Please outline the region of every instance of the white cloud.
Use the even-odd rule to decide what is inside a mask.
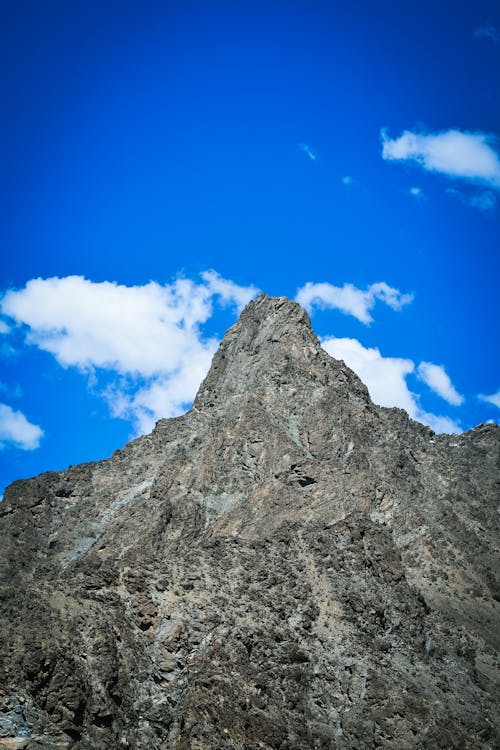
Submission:
[[[25,450],[32,450],[38,448],[40,440],[43,435],[43,431],[40,427],[29,422],[25,416],[21,411],[16,411],[6,404],[0,403],[0,449],[10,444]]]
[[[361,379],[367,386],[374,402],[382,406],[392,407],[397,406],[406,410],[411,416],[417,412],[414,397],[409,391],[405,380],[406,376],[414,371],[414,364],[412,360],[399,358],[383,357],[378,348],[365,348],[357,339],[328,337],[322,340],[322,346],[332,356],[345,362]]]
[[[209,298],[205,289],[201,290],[190,281],[181,280],[166,288],[152,282],[144,286],[128,287],[109,282],[95,283],[77,275],[63,278],[37,279],[29,281],[24,289],[7,292],[1,303],[2,311],[17,322],[28,327],[27,341],[52,354],[62,366],[76,366],[82,369],[97,367],[117,370],[122,373],[132,372],[148,375],[168,369],[174,370],[191,347],[198,344],[194,326],[210,316]]]
[[[418,367],[417,372],[419,378],[438,395],[450,404],[457,406],[461,405],[464,400],[463,395],[459,394],[452,383],[450,378],[443,367],[429,362],[421,362]]]
[[[345,284],[341,287],[337,287],[325,282],[321,283],[308,282],[299,289],[296,296],[296,300],[311,313],[314,306],[323,309],[337,309],[356,318],[363,323],[370,323],[373,319],[370,312],[378,300],[383,302],[393,309],[398,310],[413,300],[413,295],[405,294],[383,282],[374,283],[364,291],[351,284]]]
[[[478,398],[483,401],[486,402],[490,403],[499,408],[500,408],[500,390],[495,393],[490,395],[479,395]]]
[[[208,372],[212,358],[218,346],[218,341],[212,339],[209,346],[192,353],[176,372],[157,376],[137,389],[132,382],[132,389],[123,383],[109,387],[104,394],[109,404],[113,416],[131,420],[134,424],[137,434],[143,434],[151,431],[157,419],[177,416],[185,411],[186,406],[192,402],[202,381]]]
[[[240,287],[221,278],[213,272],[207,272],[206,284],[199,284],[187,279],[179,279],[169,285],[162,286],[154,282],[141,286],[128,287],[111,282],[94,283],[80,276],[32,280],[21,290],[7,292],[0,303],[3,313],[9,316],[17,323],[28,327],[27,341],[52,354],[63,367],[74,366],[84,370],[96,367],[115,370],[121,374],[134,373],[145,376],[174,371],[192,354],[207,348],[212,350],[212,343],[202,341],[198,327],[212,315],[212,297],[216,294],[221,295],[225,304],[232,302],[239,307],[256,293],[257,289]]]
[[[259,291],[255,286],[243,287],[238,285],[233,281],[222,278],[217,272],[210,270],[211,271],[202,272],[201,276],[205,282],[209,294],[219,296],[223,304],[228,305],[235,305],[239,313],[247,305],[249,301],[257,295]]]
[[[214,297],[239,309],[257,293],[256,287],[242,287],[221,277],[212,270],[202,274],[203,284],[184,278],[163,286],[151,281],[146,285],[129,287],[111,282],[94,283],[80,276],[30,280],[23,289],[7,291],[0,303],[2,312],[18,324],[27,327],[26,341],[52,354],[63,367],[75,367],[92,374],[99,370],[111,371],[121,377],[107,389],[105,394],[115,415],[132,419],[140,430],[161,416],[171,416],[181,413],[194,398],[198,385],[207,371],[218,341],[203,336],[199,327],[212,315]]]
[[[450,418],[445,416],[439,416],[419,409],[415,417],[415,419],[430,427],[435,433],[458,434],[463,431],[459,424]]]
[[[6,323],[5,321],[0,320],[0,334],[6,334],[10,332],[10,328]]]
[[[461,431],[459,425],[449,418],[436,415],[423,411],[419,405],[417,395],[411,392],[405,378],[415,370],[415,366],[412,360],[392,357],[384,357],[377,348],[366,348],[357,339],[345,338],[327,337],[322,340],[322,346],[329,354],[337,359],[341,359],[358,375],[368,388],[372,400],[379,405],[389,407],[398,407],[403,409],[413,418],[429,426],[436,432],[456,433]]]
[[[500,34],[498,30],[492,24],[488,24],[478,28],[474,31],[474,36],[479,39],[489,39],[496,43],[500,43]]]
[[[408,192],[412,197],[419,198],[423,198],[424,196],[423,190],[419,187],[415,186],[410,188]]]
[[[307,144],[303,143],[300,143],[299,146],[300,150],[304,152],[312,161],[317,161],[319,157],[319,155],[317,151]]]
[[[391,139],[383,129],[382,134],[383,146],[382,155],[385,160],[414,161],[426,170],[443,174],[450,178],[458,178],[483,183],[500,190],[500,157],[494,147],[497,140],[494,136],[478,132],[464,132],[454,129],[432,134],[417,133],[405,130],[399,138]]]
[[[354,178],[348,175],[344,176],[343,176],[341,181],[345,186],[349,186],[353,185],[355,181]]]

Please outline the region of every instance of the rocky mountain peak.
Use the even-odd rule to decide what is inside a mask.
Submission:
[[[201,386],[195,401],[195,409],[213,408],[218,405],[247,398],[260,399],[263,404],[278,401],[272,408],[279,408],[279,402],[288,399],[288,408],[299,406],[302,400],[310,401],[311,391],[336,385],[336,391],[343,390],[342,398],[361,394],[364,401],[368,400],[367,390],[354,373],[342,364],[333,359],[323,350],[317,337],[312,328],[308,314],[299,304],[284,297],[272,297],[262,294],[246,306],[237,322],[228,331],[214,357],[210,371]]]
[[[294,301],[262,295],[248,305],[223,340],[192,408],[182,417],[159,421],[153,432],[128,444],[109,458],[11,484],[0,507],[0,747],[25,747],[31,750],[105,750],[112,748],[167,750],[413,750],[424,748],[489,750],[499,744],[498,667],[500,589],[497,552],[500,428],[486,424],[460,436],[438,436],[400,410],[375,407],[357,375],[323,351],[306,314]]]

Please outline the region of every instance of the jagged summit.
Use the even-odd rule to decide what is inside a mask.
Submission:
[[[11,484],[0,509],[0,747],[160,750],[418,750],[425,748],[489,750],[499,743],[498,676],[498,542],[499,427],[486,424],[461,436],[437,436],[399,410],[376,407],[356,374],[323,351],[306,314],[294,301],[262,295],[248,305],[223,340],[192,408],[180,418],[160,420],[152,434],[135,440],[105,460]]]
[[[319,342],[311,327],[308,315],[298,304],[284,297],[271,297],[261,294],[244,308],[238,320],[227,332],[214,357],[210,371],[200,389],[195,406],[202,406],[222,392],[225,396],[251,390],[271,370],[283,369],[283,361],[306,357],[320,349]]]
[[[272,348],[277,344],[289,346],[294,342],[300,342],[304,345],[319,346],[319,342],[312,328],[308,314],[300,305],[284,296],[274,297],[261,293],[257,298],[249,302],[240,315],[237,321],[227,332],[222,343],[221,347],[229,356],[241,350],[246,350],[250,356],[257,354],[264,348]]]
[[[195,408],[202,409],[221,403],[226,404],[228,399],[240,398],[246,394],[267,402],[275,395],[283,399],[288,394],[291,408],[297,399],[299,389],[305,392],[309,388],[333,386],[336,380],[344,383],[344,398],[350,390],[352,395],[361,393],[363,400],[368,401],[368,392],[357,376],[349,369],[329,356],[322,348],[318,339],[312,328],[308,314],[299,304],[284,297],[272,297],[262,294],[247,305],[236,322],[228,331],[214,357],[210,371],[201,386],[195,401]]]

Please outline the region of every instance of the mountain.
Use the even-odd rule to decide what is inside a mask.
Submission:
[[[290,300],[262,295],[248,305],[223,340],[191,410],[181,417],[159,421],[152,433],[131,442],[108,459],[12,483],[0,505],[0,639],[0,746],[46,750],[54,748],[168,750],[490,749],[500,741],[498,699],[498,499],[500,428],[489,423],[458,436],[437,435],[399,410],[375,407],[358,376],[322,349],[305,312]]]

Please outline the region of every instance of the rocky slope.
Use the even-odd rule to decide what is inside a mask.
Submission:
[[[248,305],[221,345],[191,411],[179,418],[159,421],[152,434],[135,440],[108,460],[13,483],[0,506],[0,747],[101,749],[254,750],[464,748],[487,750],[500,742],[498,700],[498,525],[495,504],[498,495],[500,428],[486,424],[460,436],[437,436],[399,410],[375,407],[355,373],[322,350],[305,313],[295,302],[262,296]]]

